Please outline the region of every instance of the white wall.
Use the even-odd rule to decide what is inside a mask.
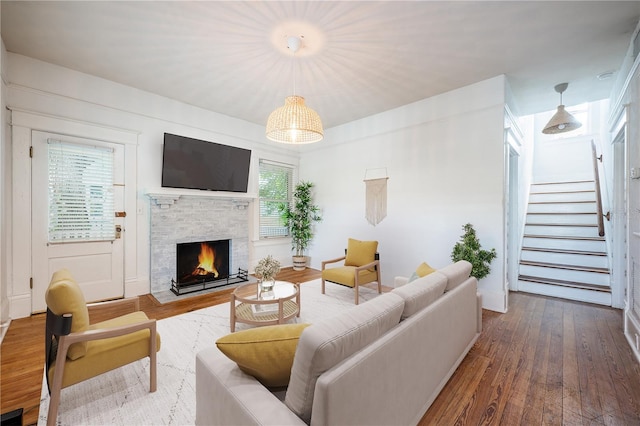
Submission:
[[[492,273],[479,282],[485,308],[505,312],[503,227],[504,135],[505,78],[501,76],[331,129],[326,132],[325,141],[311,147],[303,153],[300,164],[301,178],[315,183],[315,202],[322,208],[323,221],[316,225],[317,235],[310,247],[311,266],[319,269],[322,260],[342,255],[348,238],[378,240],[383,281],[384,285],[393,285],[393,277],[398,275],[409,276],[422,260],[435,267],[448,265],[453,246],[462,234],[462,226],[468,222],[473,224],[484,249],[496,248],[499,257],[492,262]],[[365,185],[363,181],[368,169],[385,169],[388,173],[388,215],[375,228],[365,220]]]
[[[128,211],[125,227],[129,241],[125,246],[125,294],[130,296],[149,292],[149,199],[145,194],[160,188],[163,133],[168,132],[253,150],[249,192],[257,195],[257,163],[260,157],[297,165],[299,154],[295,148],[266,141],[263,127],[237,119],[207,111],[122,85],[12,53],[7,53],[7,103],[14,112],[29,111],[44,117],[62,118],[68,123],[79,123],[102,128],[114,128],[137,133],[136,164],[124,173],[135,173],[134,211]],[[13,270],[20,275],[19,279],[10,279],[6,291],[11,304],[11,318],[29,316],[31,292],[29,286],[30,252],[29,243],[23,247],[13,249]],[[260,243],[251,249],[255,257],[262,252],[268,252],[290,264],[290,240]],[[8,191],[13,190],[15,196],[30,198],[30,186],[19,179]],[[27,157],[19,156],[19,169],[30,168],[30,163]],[[22,150],[29,141],[28,137],[14,140],[10,145],[19,144]],[[256,203],[251,202],[250,207],[255,223]],[[6,227],[15,232],[17,221],[8,223]],[[257,240],[257,232],[252,232],[250,239]],[[30,212],[24,210],[21,215],[29,218]],[[251,270],[255,262],[248,266]]]
[[[260,157],[297,165],[300,161],[300,178],[316,183],[316,202],[323,209],[324,221],[317,225],[317,236],[310,247],[311,267],[320,268],[320,261],[342,253],[348,237],[379,240],[384,284],[391,284],[394,275],[409,275],[422,260],[438,267],[449,263],[451,249],[462,233],[462,225],[470,221],[476,229],[484,248],[497,248],[498,258],[492,262],[492,273],[479,283],[486,308],[501,311],[506,309],[504,292],[503,213],[503,135],[505,78],[501,76],[371,117],[328,130],[322,143],[305,147],[283,146],[266,141],[263,127],[180,103],[102,79],[9,53],[7,73],[8,107],[95,125],[129,130],[138,133],[137,156],[136,213],[127,215],[127,221],[135,221],[135,250],[126,254],[125,273],[129,296],[149,289],[149,201],[144,192],[160,188],[162,134],[166,132],[252,149],[252,181],[248,192],[257,193],[257,164]],[[364,177],[367,169],[386,168],[389,175],[388,217],[376,227],[369,226],[364,217]],[[286,265],[290,262],[290,241],[257,241],[257,212],[252,201],[250,269],[266,254],[272,254]],[[10,312],[13,318],[29,315],[24,303],[30,296],[29,283],[22,279],[7,286],[9,300],[21,300],[20,309]],[[29,252],[14,253],[13,269],[28,269]],[[13,190],[29,192],[17,182]]]

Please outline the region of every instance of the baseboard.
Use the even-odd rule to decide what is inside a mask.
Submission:
[[[0,344],[1,344],[3,340],[10,325],[11,319],[8,319],[7,321],[1,324],[0,325]]]
[[[9,306],[10,318],[13,319],[28,317],[31,315],[32,306],[31,299],[31,294],[23,294],[25,295],[13,296],[9,297]]]
[[[125,280],[124,293],[124,297],[134,297],[151,293],[150,292],[150,281],[148,277],[140,279],[137,278]]]
[[[501,292],[483,291],[485,290],[478,289],[478,291],[481,295],[482,299],[482,308],[485,309],[501,313],[505,313],[507,311],[507,307],[505,304],[505,293]]]

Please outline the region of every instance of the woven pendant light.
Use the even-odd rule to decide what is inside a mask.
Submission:
[[[568,83],[562,83],[555,86],[554,88],[556,92],[560,93],[560,104],[557,109],[557,111],[541,132],[545,134],[554,134],[568,132],[580,128],[582,125],[575,117],[565,110],[565,107],[562,103],[562,93],[568,88]]]
[[[269,115],[266,128],[266,137],[270,140],[281,143],[294,144],[304,144],[317,142],[323,139],[323,129],[321,120],[317,112],[306,106],[303,97],[295,95],[295,73],[294,76],[294,95],[285,98],[285,105],[278,108]],[[301,40],[296,37],[289,37],[288,42],[289,49],[293,51],[295,55],[301,44]]]
[[[312,143],[322,140],[323,136],[322,124],[319,116],[315,111],[304,104],[304,97],[293,95],[285,98],[285,105],[278,108],[271,113],[268,119],[266,130],[266,138],[277,142],[297,144]]]

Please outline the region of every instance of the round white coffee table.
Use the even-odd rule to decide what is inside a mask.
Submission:
[[[299,285],[283,281],[275,281],[273,288],[270,292],[259,293],[259,283],[251,283],[242,285],[236,288],[231,295],[230,308],[230,331],[235,332],[235,324],[239,322],[259,326],[281,324],[295,316],[300,317],[300,296]]]

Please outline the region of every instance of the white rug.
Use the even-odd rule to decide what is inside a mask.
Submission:
[[[158,321],[157,329],[161,336],[161,349],[157,356],[158,368],[158,385],[156,393],[149,393],[149,359],[139,361],[62,390],[58,416],[58,424],[65,425],[193,425],[195,421],[195,354],[204,348],[214,346],[217,339],[229,333],[229,304],[225,303]],[[354,294],[351,288],[328,283],[325,296],[320,293],[320,279],[301,284],[301,316],[294,321],[313,323],[332,316],[354,305]],[[49,397],[44,379],[38,424],[46,425]],[[360,303],[378,296],[376,289],[363,287],[360,291]],[[238,324],[236,330],[250,328],[244,324]]]

